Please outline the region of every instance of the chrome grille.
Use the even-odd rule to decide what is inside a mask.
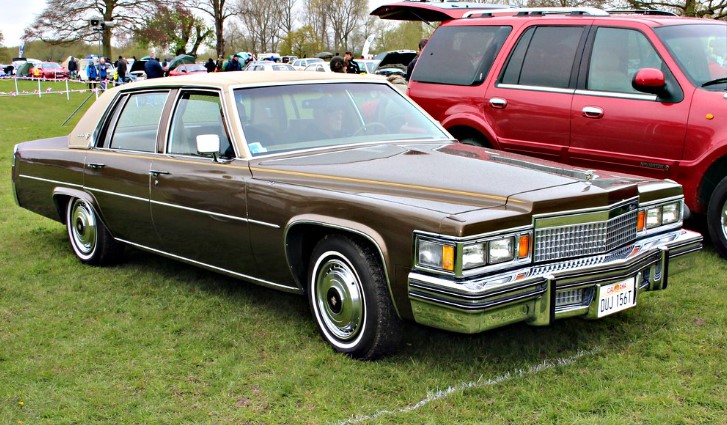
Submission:
[[[621,245],[635,240],[636,235],[637,211],[633,209],[618,216],[605,221],[582,223],[540,229],[536,228],[534,238],[534,261],[539,262],[605,253]]]

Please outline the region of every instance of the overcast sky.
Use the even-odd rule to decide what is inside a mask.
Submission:
[[[19,46],[22,35],[25,28],[33,24],[34,20],[44,9],[46,4],[46,0],[2,0],[3,6],[3,10],[0,14],[0,29],[4,36],[4,46]],[[400,0],[369,0],[370,11],[382,4],[392,2],[397,2]]]

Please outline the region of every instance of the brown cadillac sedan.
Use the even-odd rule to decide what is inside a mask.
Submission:
[[[15,147],[12,176],[17,204],[65,224],[73,253],[84,263],[101,265],[119,262],[127,245],[258,284],[305,295],[321,335],[334,349],[357,358],[376,358],[397,347],[404,320],[462,333],[474,333],[517,322],[541,326],[566,317],[600,318],[635,306],[647,291],[665,289],[669,275],[684,267],[703,242],[700,234],[681,228],[686,213],[680,185],[670,182],[575,168],[456,143],[440,125],[382,78],[300,72],[292,73],[222,73],[149,80],[111,89],[102,95],[69,136],[21,143]]]

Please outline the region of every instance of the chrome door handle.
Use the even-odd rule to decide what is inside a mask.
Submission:
[[[490,99],[489,103],[492,108],[498,109],[502,109],[506,107],[507,106],[507,102],[506,100],[501,98],[494,97]]]
[[[105,164],[101,163],[90,163],[87,165],[91,168],[95,169],[99,169],[105,167]]]
[[[154,176],[158,176],[163,174],[166,175],[171,174],[167,171],[157,170],[153,170],[153,169],[149,171],[149,175],[150,174]]]
[[[582,109],[582,113],[584,117],[589,118],[599,118],[603,117],[603,109],[596,107],[587,106]]]

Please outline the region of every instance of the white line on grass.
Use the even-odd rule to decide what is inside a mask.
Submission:
[[[357,416],[337,423],[341,425],[355,424],[370,420],[374,420],[387,415],[411,412],[420,408],[431,402],[446,398],[451,394],[474,388],[478,388],[496,385],[505,381],[537,374],[543,371],[556,367],[569,365],[586,356],[590,356],[598,353],[601,349],[599,346],[589,350],[580,350],[574,355],[570,357],[547,360],[532,366],[528,369],[518,369],[490,379],[486,379],[482,376],[475,381],[461,383],[455,386],[451,386],[444,390],[438,390],[428,393],[427,397],[415,404],[391,410],[381,410],[371,415],[361,416]]]

